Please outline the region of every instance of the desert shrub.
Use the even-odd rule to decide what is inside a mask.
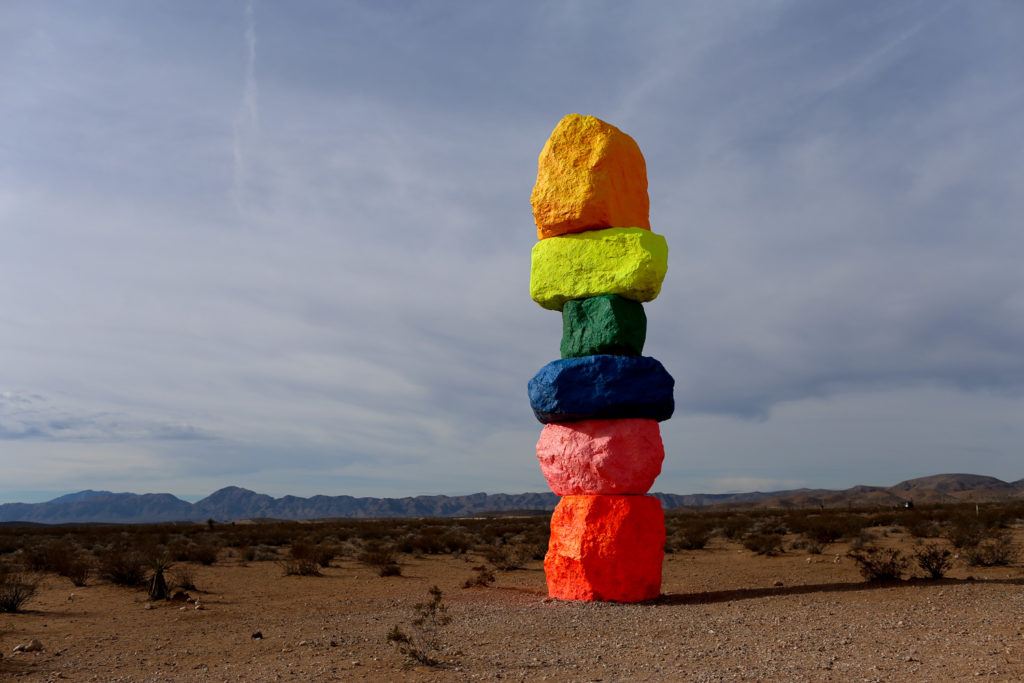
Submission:
[[[192,590],[198,590],[195,582],[194,571],[190,566],[184,565],[175,568],[171,575],[171,586],[178,589],[187,591]]]
[[[23,549],[22,541],[20,537],[0,534],[0,555],[10,554]]]
[[[378,570],[378,575],[382,577],[399,576],[401,575],[401,566],[396,562],[381,566]]]
[[[952,557],[952,553],[947,549],[933,543],[920,548],[915,552],[913,557],[919,568],[923,570],[931,579],[940,579],[944,577],[953,564]]]
[[[739,540],[750,531],[754,524],[754,520],[748,517],[741,515],[735,515],[725,518],[721,523],[720,528],[722,535],[729,540]]]
[[[939,525],[933,520],[921,517],[917,517],[907,520],[904,526],[909,534],[914,537],[923,539],[939,537],[941,532]]]
[[[402,552],[413,554],[465,553],[475,545],[474,539],[463,526],[459,525],[454,527],[444,524],[433,523],[405,534],[396,544],[398,549]]]
[[[445,549],[445,552],[452,553],[465,553],[472,549],[474,545],[474,539],[462,528],[449,531],[442,535],[440,539]]]
[[[146,560],[142,553],[134,550],[118,547],[113,547],[100,552],[97,559],[97,572],[100,577],[116,585],[134,587],[142,585],[146,578]]]
[[[754,526],[754,532],[776,534],[783,536],[788,532],[787,526],[781,518],[771,518],[762,521]]]
[[[367,544],[357,558],[362,563],[377,569],[379,576],[383,577],[401,575],[401,568],[397,561],[397,556],[393,548],[376,542],[372,542]]]
[[[77,553],[63,562],[59,573],[70,580],[75,587],[82,587],[86,585],[93,569],[92,564],[89,560]]]
[[[463,588],[484,587],[489,586],[495,582],[496,578],[494,571],[485,565],[480,565],[473,568],[474,574],[463,583]]]
[[[290,549],[290,557],[297,560],[305,560],[321,567],[329,567],[331,562],[337,554],[337,550],[332,546],[320,544],[314,544],[307,541],[294,541]]]
[[[314,559],[321,567],[329,567],[334,559],[338,554],[337,547],[321,544],[316,546],[316,551]]]
[[[1014,563],[1018,555],[1018,551],[1009,534],[1004,532],[992,532],[973,547],[965,549],[963,555],[967,563],[971,566],[989,567],[996,566],[1006,566]]]
[[[486,548],[483,552],[485,559],[501,571],[510,571],[524,568],[526,564],[536,556],[537,549],[535,545],[527,542],[513,542]]]
[[[945,530],[944,535],[956,549],[975,548],[988,534],[988,526],[978,518],[966,517],[958,517],[953,519]]]
[[[277,562],[282,568],[286,576],[292,575],[303,576],[322,576],[317,558],[317,553],[314,545],[303,541],[295,541],[290,547],[288,557]]]
[[[443,593],[436,585],[429,590],[430,600],[414,605],[415,616],[404,631],[399,625],[393,626],[386,636],[387,641],[398,648],[399,652],[408,657],[411,663],[417,663],[433,667],[440,663],[438,657],[441,647],[441,634],[443,627],[450,623],[451,619],[443,602]]]
[[[673,530],[667,541],[666,549],[668,553],[678,550],[697,550],[705,548],[713,535],[714,529],[712,525],[706,521],[698,519],[688,519]]]
[[[748,535],[743,539],[742,543],[745,548],[759,555],[773,556],[783,553],[783,536],[776,533],[753,533]]]
[[[858,515],[833,513],[826,515],[810,515],[803,518],[790,520],[788,525],[793,532],[800,533],[808,539],[822,545],[834,543],[842,539],[855,537],[869,521]]]
[[[329,545],[325,543],[320,543],[313,546],[312,560],[323,567],[329,567],[334,558],[338,556],[338,550],[337,546]]]
[[[55,571],[53,553],[54,544],[50,542],[38,542],[24,547],[22,553],[22,562],[26,568],[34,572]]]
[[[867,529],[862,529],[850,540],[850,550],[861,550],[872,545],[875,540],[875,535]]]
[[[316,562],[309,559],[301,559],[289,557],[280,561],[279,564],[286,576],[322,576],[320,569]]]
[[[857,565],[860,572],[865,579],[871,582],[892,581],[900,580],[910,561],[899,550],[874,546],[866,546],[858,550],[852,550],[847,554]]]
[[[81,582],[74,585],[83,585],[88,574],[90,567],[81,556],[78,546],[69,540],[63,538],[32,545],[25,548],[23,554],[23,562],[28,569],[37,572],[52,572],[72,579],[73,583],[80,578]]]
[[[278,552],[275,547],[267,545],[259,545],[253,552],[253,561],[276,561],[280,558]]]
[[[209,543],[203,543],[190,546],[186,554],[186,560],[199,563],[206,566],[214,565],[218,558],[219,550],[217,546]]]
[[[817,555],[822,553],[824,549],[824,545],[815,540],[802,537],[793,541],[791,545],[791,549],[796,550],[803,550],[810,554]]]
[[[185,538],[180,538],[165,544],[165,546],[170,557],[177,562],[184,562],[190,560],[190,543]]]
[[[20,611],[23,605],[34,596],[38,589],[39,582],[38,578],[20,571],[16,571],[4,565],[0,565],[0,612],[12,613]]]

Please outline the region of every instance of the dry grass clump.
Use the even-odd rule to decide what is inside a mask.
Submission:
[[[472,568],[474,572],[464,583],[462,587],[467,589],[477,587],[487,587],[494,583],[496,579],[496,575],[492,569],[485,565],[480,565]]]
[[[435,585],[429,591],[430,599],[414,605],[414,617],[405,629],[397,625],[393,626],[386,636],[387,641],[392,644],[413,663],[429,666],[436,666],[440,664],[439,654],[442,648],[441,635],[443,627],[452,622],[443,599],[443,592]]]

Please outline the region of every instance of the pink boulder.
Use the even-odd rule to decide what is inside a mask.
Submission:
[[[544,565],[550,597],[566,600],[637,602],[657,598],[660,592],[665,539],[664,516],[660,502],[651,496],[595,496],[564,496],[552,514],[549,546]]]
[[[658,422],[652,419],[596,419],[565,423],[549,423],[543,428],[536,450],[541,469],[551,489],[560,496],[575,495],[603,495],[646,494],[660,472],[665,453]]]

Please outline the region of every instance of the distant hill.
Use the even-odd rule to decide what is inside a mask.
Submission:
[[[0,504],[0,523],[23,522],[56,524],[63,523],[141,523],[183,521],[262,519],[290,520],[336,518],[436,517],[468,516],[499,513],[523,513],[552,510],[559,499],[551,493],[495,494],[478,493],[464,496],[421,496],[401,498],[382,498],[318,495],[307,498],[292,496],[277,498],[230,485],[193,504],[166,493],[115,493],[107,491],[81,491],[36,504],[16,503]],[[890,487],[858,486],[843,490],[812,489],[722,494],[651,494],[661,500],[665,508],[725,506],[768,508],[844,507],[853,506],[897,506],[910,499],[919,504],[966,502],[991,502],[1024,498],[1024,479],[1009,483],[992,477],[969,474],[941,474],[904,481]]]

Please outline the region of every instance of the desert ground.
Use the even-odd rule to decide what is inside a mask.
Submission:
[[[380,576],[377,569],[350,556],[337,557],[317,576],[285,576],[280,562],[247,559],[226,547],[212,566],[189,563],[197,589],[188,592],[195,602],[150,601],[144,589],[119,587],[96,579],[79,588],[63,577],[45,573],[37,593],[19,613],[0,614],[0,679],[31,681],[249,681],[390,680],[713,681],[750,680],[819,681],[879,681],[1024,680],[1024,573],[1019,558],[1007,567],[973,567],[957,556],[945,579],[912,578],[896,583],[867,583],[847,553],[849,541],[827,544],[819,555],[791,547],[797,537],[787,534],[781,555],[759,556],[736,541],[715,535],[702,550],[678,550],[665,556],[662,598],[648,604],[627,605],[559,602],[547,599],[541,562],[531,559],[520,569],[497,572],[489,586],[463,587],[485,560],[477,554],[400,555],[401,576]],[[436,584],[451,621],[437,628],[436,665],[415,662],[387,638],[394,625],[410,633],[416,607]],[[922,542],[899,528],[868,529],[875,543],[912,553]],[[36,638],[44,650],[14,653],[13,649]],[[1017,544],[1024,542],[1024,529],[1018,524],[1010,529]]]

